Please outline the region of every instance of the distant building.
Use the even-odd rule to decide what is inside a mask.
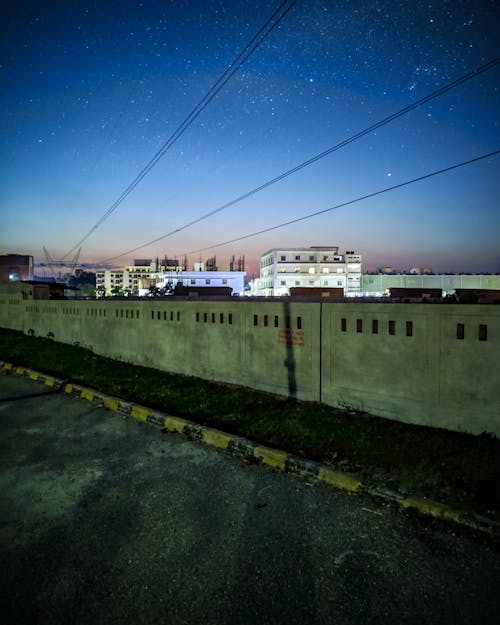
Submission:
[[[245,270],[245,257],[241,256],[236,259],[234,255],[233,255],[230,261],[229,270],[232,271],[237,271],[244,272]]]
[[[491,290],[500,290],[500,275],[496,274],[420,274],[408,273],[391,275],[377,274],[363,274],[361,278],[361,294],[368,296],[381,296],[388,293],[392,289],[419,289],[423,290],[440,289],[444,296],[455,292],[460,289]]]
[[[218,269],[215,256],[212,257],[207,259],[206,264],[206,270],[212,272],[216,272],[219,270]]]
[[[348,251],[340,255],[338,246],[315,246],[307,248],[272,249],[261,256],[260,263],[260,278],[256,282],[257,294],[264,296],[282,296],[289,295],[292,287],[321,289],[328,288],[342,289],[345,295],[355,294],[359,292],[361,284],[361,256],[353,251]]]
[[[194,288],[205,287],[215,287],[220,288],[224,287],[232,289],[232,295],[242,295],[244,292],[245,272],[229,271],[202,271],[184,272],[186,271],[173,273],[167,272],[160,273],[155,276],[156,284],[157,288],[164,288],[170,286],[173,288],[178,285]],[[145,291],[139,294],[145,294]]]
[[[11,254],[7,254],[5,255],[0,255],[0,282],[12,282],[33,279],[33,269],[34,265],[33,260],[33,256],[29,255]]]
[[[244,294],[244,284],[245,272],[195,271],[190,272],[184,271],[178,266],[166,267],[162,266],[160,271],[156,271],[144,266],[127,267],[123,270],[108,270],[96,273],[96,293],[98,297],[114,295],[147,295],[152,286],[160,289],[173,290],[178,284],[190,287],[231,287],[233,294]]]

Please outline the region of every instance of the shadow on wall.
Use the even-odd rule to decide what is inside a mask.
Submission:
[[[292,331],[291,326],[291,322],[290,303],[286,300],[283,304],[285,329],[282,336],[284,336],[284,342],[286,349],[286,357],[284,361],[284,364],[287,370],[288,384],[288,398],[297,398],[297,390],[296,371]]]

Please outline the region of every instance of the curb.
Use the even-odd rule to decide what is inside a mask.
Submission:
[[[500,534],[500,522],[435,501],[423,497],[403,495],[397,491],[369,483],[363,483],[354,476],[333,469],[316,461],[308,460],[280,450],[261,445],[243,437],[234,435],[178,417],[169,415],[101,392],[23,367],[0,361],[0,371],[26,377],[62,391],[67,394],[128,417],[159,427],[164,431],[181,434],[189,440],[229,451],[247,463],[263,464],[284,472],[290,473],[352,493],[363,493],[397,503],[403,510],[412,509],[423,515],[451,522],[493,535]]]

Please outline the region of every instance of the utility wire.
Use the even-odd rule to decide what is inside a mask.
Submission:
[[[242,236],[220,243],[191,251],[187,254],[192,254],[208,250],[230,244],[262,234],[315,217],[322,214],[377,196],[444,173],[476,162],[481,160],[495,156],[500,153],[500,149],[472,159],[455,164],[447,167],[395,185],[359,197],[336,205],[289,221],[285,222]]]
[[[480,66],[398,111],[388,116],[346,139],[283,173],[221,206],[169,232],[114,257],[107,259],[103,262],[110,261],[135,252],[143,248],[158,242],[182,231],[248,198],[312,164],[355,141],[436,98],[475,77],[493,68],[500,63],[500,57],[496,57],[484,65]]]
[[[298,0],[284,0],[267,20],[264,24],[230,64],[201,100],[155,154],[141,171],[108,209],[94,225],[62,258],[63,259],[69,255],[86,240],[90,237],[93,232],[109,217],[135,188],[164,155],[170,149],[225,85],[278,25],[293,7]]]

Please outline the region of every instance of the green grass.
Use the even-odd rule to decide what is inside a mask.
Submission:
[[[486,514],[500,517],[500,440],[487,435],[475,436],[420,426],[413,426],[360,413],[337,410],[318,403],[296,401],[244,388],[128,364],[101,357],[83,348],[27,336],[15,331],[0,329],[0,359],[54,375],[140,404],[215,427],[309,458],[331,464],[341,469],[363,475],[375,474],[381,480],[406,492],[438,499]]]

